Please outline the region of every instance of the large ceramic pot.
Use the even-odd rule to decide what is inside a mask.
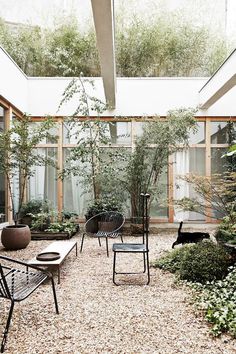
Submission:
[[[28,245],[31,239],[31,233],[29,228],[28,225],[20,224],[16,225],[12,225],[4,227],[2,231],[1,238],[2,245],[8,250],[16,250],[24,248]]]

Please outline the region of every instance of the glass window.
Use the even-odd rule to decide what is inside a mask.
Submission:
[[[156,218],[164,218],[162,219],[168,218],[168,209],[167,205],[168,195],[168,180],[167,167],[164,172],[161,175],[159,179],[157,189],[155,186],[154,192],[152,196],[152,201],[150,211],[150,216]]]
[[[51,202],[52,207],[57,208],[57,171],[55,167],[46,164],[42,166],[35,166],[32,168],[34,175],[30,178],[29,182],[28,195],[28,199],[41,199],[45,200],[46,199]],[[56,163],[57,159],[57,148],[38,148],[38,153],[45,157],[52,158]]]
[[[174,199],[181,199],[185,197],[190,198],[199,198],[194,189],[192,185],[190,185],[181,178],[191,173],[203,176],[205,175],[205,148],[190,148],[187,150],[180,151],[175,154],[174,167]],[[200,220],[205,220],[204,216],[198,213],[185,211],[175,208],[175,221],[178,221],[179,219],[186,220],[191,220],[195,221]]]
[[[94,124],[90,121],[85,122],[78,121],[76,122],[72,121],[70,122],[64,122],[63,125],[63,143],[66,144],[77,144],[80,139],[84,139],[89,138],[90,130],[89,128],[91,124]]]
[[[227,150],[227,148],[211,148],[211,172],[212,176],[215,174],[222,174],[226,171],[228,166],[226,158],[222,158],[222,156]],[[213,197],[212,207],[213,211],[213,216],[220,219],[225,215],[218,210],[217,212],[218,207],[214,208],[214,203],[218,202],[217,201],[217,199],[216,195],[214,199]]]
[[[0,223],[6,221],[6,217],[5,192],[5,178],[3,172],[0,171]],[[0,135],[2,131],[3,133],[4,127],[4,116],[5,112],[4,108],[0,106]]]
[[[117,144],[130,145],[131,143],[131,122],[109,122],[108,125],[107,137],[110,139],[111,143],[112,144],[116,145]]]
[[[55,126],[50,129],[49,132],[53,137],[59,136],[58,135],[58,128],[56,124]],[[53,144],[58,143],[53,139],[47,138],[46,140],[46,138],[41,140],[40,144],[46,144],[55,143]],[[40,126],[41,122],[31,122],[30,124],[32,128],[33,129]]]
[[[142,136],[145,125],[146,125],[150,122],[133,122],[133,123],[135,126],[135,134],[137,137],[141,137]]]
[[[221,157],[226,153],[227,149],[228,148],[211,148],[211,174],[220,174],[226,171],[227,169],[227,159]]]
[[[231,136],[233,132],[232,130],[234,130],[234,135],[236,130],[236,124],[234,123],[226,122],[214,121],[216,122],[211,122],[211,143],[214,144],[227,144],[231,142]]]
[[[5,204],[5,179],[3,173],[0,172],[0,223],[6,221]]]
[[[85,166],[80,162],[76,160],[76,164],[79,169],[80,166],[81,174],[80,174],[78,169],[78,175],[75,175],[71,172],[63,181],[63,208],[65,211],[76,212],[80,217],[84,217],[86,213],[86,209],[89,202],[92,198],[92,194],[84,184],[84,178]],[[63,148],[64,167],[70,167],[70,162],[68,162],[70,157],[71,148]]]
[[[4,130],[4,112],[5,112],[3,107],[0,106],[0,132]]]
[[[193,131],[190,131],[189,142],[189,144],[205,144],[205,122],[199,122],[198,121],[197,126],[198,129],[196,133],[193,133]]]

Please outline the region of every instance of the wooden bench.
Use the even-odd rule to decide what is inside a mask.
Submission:
[[[52,252],[56,252],[60,253],[60,258],[56,260],[50,261],[44,261],[38,260],[37,261],[36,256],[30,260],[29,259],[28,264],[32,265],[50,267],[56,267],[58,271],[58,284],[60,284],[60,268],[63,262],[67,256],[72,250],[74,247],[76,251],[76,257],[77,255],[77,242],[75,241],[56,241],[51,243],[50,243],[48,247],[47,247],[39,253]]]

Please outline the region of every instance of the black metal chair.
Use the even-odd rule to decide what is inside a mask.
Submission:
[[[122,228],[125,222],[125,218],[121,213],[114,211],[106,211],[96,215],[92,217],[88,220],[85,225],[85,231],[82,236],[80,252],[82,252],[85,235],[86,235],[98,238],[99,245],[101,246],[101,238],[105,238],[106,242],[106,247],[107,255],[109,258],[108,242],[108,238],[116,238],[120,236],[123,243],[122,232]]]
[[[147,285],[149,284],[150,280],[149,254],[149,250],[148,239],[149,234],[148,201],[151,195],[142,193],[141,196],[143,203],[143,230],[142,243],[114,243],[113,246],[114,257],[113,258],[113,284],[118,285],[115,278],[117,274],[142,274],[147,272]],[[116,257],[117,253],[126,253],[139,254],[137,253],[143,254],[144,269],[142,273],[138,272],[116,272]]]
[[[50,272],[45,271],[38,267],[29,265],[27,263],[4,256],[0,256],[0,298],[5,298],[11,301],[9,312],[5,329],[3,335],[1,346],[1,353],[3,353],[6,345],[7,337],[12,316],[15,302],[20,302],[25,299],[29,296],[47,279],[51,279],[51,281],[56,311],[57,315],[59,313],[57,300],[55,287],[53,278]],[[14,268],[7,266],[8,263],[18,264],[18,268]],[[33,271],[28,269],[33,267]],[[23,270],[21,266],[24,266]]]

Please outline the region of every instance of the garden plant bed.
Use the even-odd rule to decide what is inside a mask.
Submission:
[[[64,232],[55,232],[37,231],[32,231],[31,229],[31,240],[60,240],[69,239],[73,237],[76,233],[77,232],[72,233]]]
[[[36,291],[34,296],[28,297],[27,302],[22,302],[21,306],[15,306],[14,321],[11,325],[5,354],[42,354],[109,353],[116,354],[120,353],[131,354],[135,353],[176,354],[235,354],[236,340],[224,334],[216,339],[209,334],[209,325],[201,316],[197,316],[193,307],[189,302],[191,294],[187,288],[176,285],[173,274],[151,267],[151,281],[149,286],[141,286],[143,279],[142,275],[125,277],[127,285],[116,287],[112,282],[112,257],[106,257],[105,251],[105,242],[100,248],[96,238],[88,238],[85,251],[75,257],[74,252],[66,259],[61,269],[61,284],[55,284],[58,297],[59,315],[55,314],[52,301],[50,284],[46,283]],[[172,245],[176,238],[176,234],[150,235],[149,241],[151,262],[161,255],[166,250],[170,250]],[[17,251],[11,251],[11,256],[23,260],[29,260],[48,246],[46,241],[30,242],[27,248]],[[142,256],[127,257],[123,256],[119,263],[122,269],[137,270],[142,264]],[[0,328],[1,334],[7,319],[7,301],[3,301],[1,309],[1,321]],[[82,238],[78,234],[72,239],[80,244]],[[0,247],[1,255],[9,255],[9,252]],[[127,242],[132,242],[135,238],[127,236]]]

